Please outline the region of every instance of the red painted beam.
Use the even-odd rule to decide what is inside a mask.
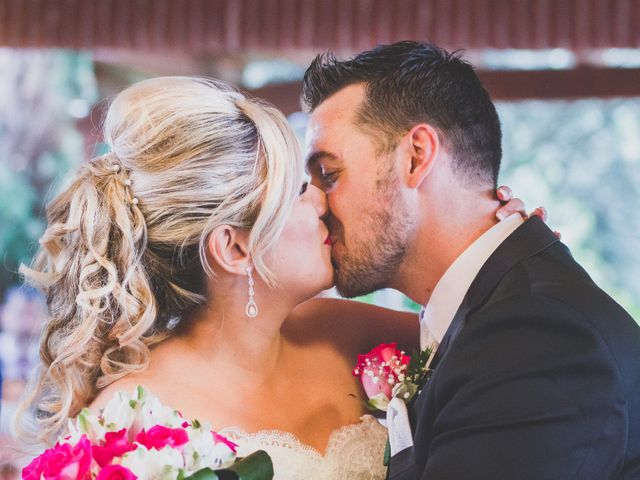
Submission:
[[[331,48],[341,51],[355,51],[369,48],[375,45],[409,38],[431,40],[447,48],[483,49],[488,48],[567,48],[577,51],[612,47],[640,48],[640,0],[0,0],[0,45],[15,47],[61,47],[77,49],[115,48],[148,51],[178,51],[192,53],[236,53],[241,51],[310,50],[314,51]]]

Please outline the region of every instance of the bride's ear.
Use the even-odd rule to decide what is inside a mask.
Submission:
[[[228,225],[222,225],[215,228],[209,236],[207,243],[207,252],[213,262],[220,268],[227,272],[237,274],[244,275],[250,262],[250,258],[247,246],[248,244],[248,232]]]

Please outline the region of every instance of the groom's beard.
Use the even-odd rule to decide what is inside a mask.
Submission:
[[[397,192],[387,192],[381,196],[381,209],[368,214],[357,231],[353,230],[350,237],[346,238],[343,226],[338,220],[330,216],[326,219],[333,238],[337,240],[332,258],[335,271],[336,288],[341,295],[348,298],[364,295],[389,286],[396,274],[407,252],[411,228],[410,215]]]

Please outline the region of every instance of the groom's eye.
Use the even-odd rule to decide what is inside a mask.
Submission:
[[[337,171],[332,171],[334,172],[322,172],[321,176],[321,180],[323,184],[329,186],[335,183],[335,182],[337,178]]]

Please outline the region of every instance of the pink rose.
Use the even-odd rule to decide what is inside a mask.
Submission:
[[[113,458],[120,457],[130,451],[135,450],[137,446],[129,442],[127,437],[128,435],[127,429],[123,429],[117,432],[107,432],[105,435],[105,440],[103,445],[99,446],[93,446],[93,457],[100,467],[104,467],[112,462]]]
[[[26,467],[22,470],[22,480],[84,480],[90,478],[89,470],[92,462],[92,449],[91,444],[87,437],[83,435],[75,446],[57,443],[53,448],[47,450],[42,454],[36,458]]]
[[[371,399],[381,394],[385,396],[387,400],[391,400],[393,387],[404,379],[410,358],[401,351],[397,349],[397,343],[392,343],[388,344],[382,344],[378,346],[365,355],[358,355],[358,362],[353,371],[353,376],[359,376],[362,384],[368,397]]]
[[[234,454],[237,454],[237,449],[238,445],[235,443],[229,440],[225,437],[213,431],[212,432],[213,438],[215,444],[222,443],[226,445]]]
[[[137,478],[129,469],[120,465],[107,465],[100,471],[95,480],[136,480]]]
[[[156,448],[158,451],[166,446],[174,447],[178,447],[187,443],[189,440],[187,432],[182,428],[171,428],[159,425],[156,425],[147,431],[143,430],[135,436],[135,441],[143,445],[148,449]]]

